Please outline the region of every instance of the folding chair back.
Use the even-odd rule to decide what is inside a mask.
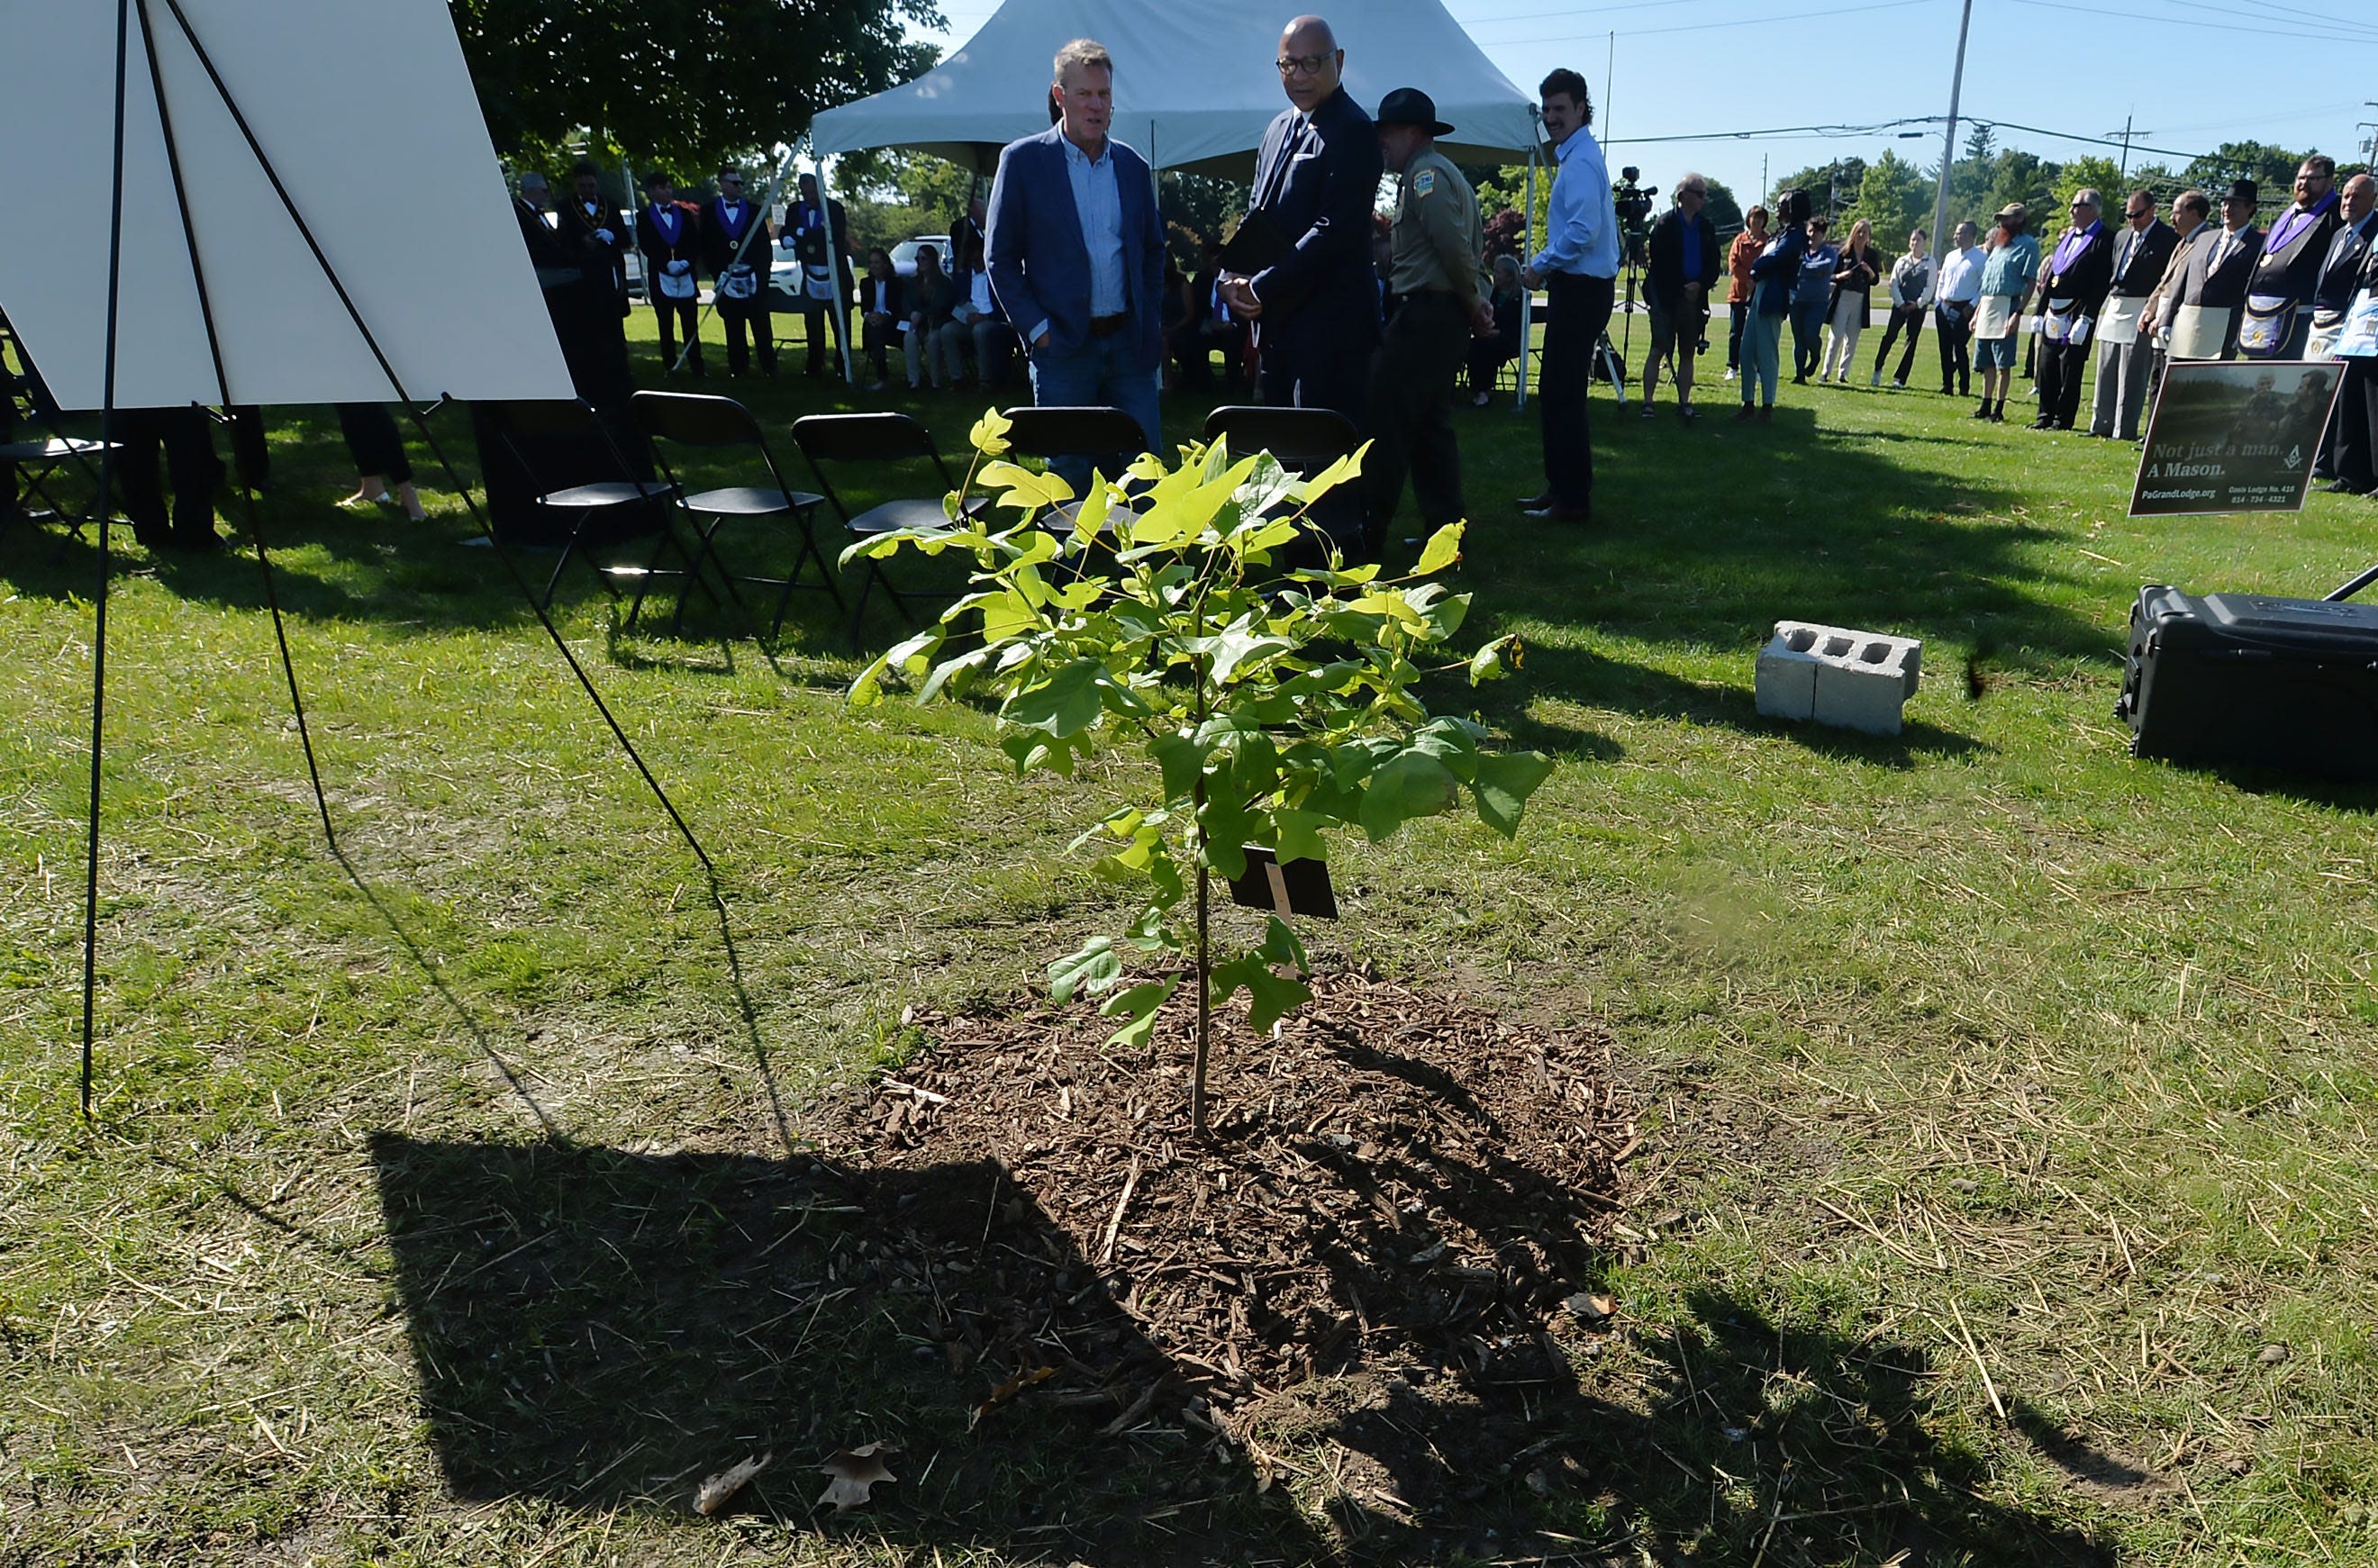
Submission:
[[[1339,412],[1327,409],[1230,405],[1213,409],[1203,429],[1207,440],[1223,439],[1233,460],[1267,449],[1291,471],[1308,477],[1356,449],[1361,440],[1354,425]],[[1375,546],[1375,541],[1366,541],[1363,495],[1358,482],[1339,485],[1314,504],[1307,517],[1350,556]],[[1295,564],[1318,565],[1318,560],[1304,558],[1300,545]],[[1305,541],[1317,553],[1317,542]]]
[[[631,408],[639,426],[648,437],[691,446],[710,447],[743,444],[765,445],[758,423],[744,405],[730,397],[640,390],[631,398]]]
[[[1003,416],[1010,422],[1009,439],[1015,450],[1041,458],[1077,457],[1106,461],[1117,454],[1135,457],[1147,449],[1146,437],[1135,418],[1118,408],[1099,406],[1032,406],[1006,410]]]
[[[825,497],[854,542],[906,528],[932,528],[946,524],[942,497],[958,486],[926,427],[908,415],[888,413],[814,415],[796,420],[791,432]],[[891,499],[856,510],[834,483],[828,468],[857,464],[893,465],[928,469],[939,482],[940,490],[931,497]],[[909,601],[950,596],[935,590],[899,588],[884,571],[881,559],[866,559],[850,628],[854,646],[859,645],[865,606],[871,592],[878,586],[906,612]],[[969,505],[979,508],[979,497]]]
[[[941,466],[945,478],[948,472],[927,428],[913,417],[894,412],[854,414],[811,415],[794,422],[793,437],[813,466],[822,461],[895,461],[906,459],[924,459]]]

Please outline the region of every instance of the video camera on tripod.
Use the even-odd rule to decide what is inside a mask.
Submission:
[[[1628,165],[1621,168],[1621,179],[1613,185],[1613,200],[1617,222],[1624,240],[1627,260],[1633,265],[1641,265],[1653,204],[1652,195],[1639,187],[1639,167]]]

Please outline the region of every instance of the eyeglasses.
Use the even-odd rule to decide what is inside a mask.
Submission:
[[[1330,54],[1316,54],[1300,56],[1281,56],[1275,62],[1279,74],[1285,77],[1300,73],[1310,76],[1320,74],[1332,59]]]

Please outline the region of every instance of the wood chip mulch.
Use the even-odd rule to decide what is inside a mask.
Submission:
[[[1217,1015],[1210,1084],[1211,1138],[1194,1139],[1187,1113],[1195,1011],[1177,997],[1143,1050],[1106,1048],[1111,1025],[1090,1008],[1025,999],[1009,1011],[912,1017],[927,1043],[907,1065],[811,1126],[823,1152],[864,1173],[873,1275],[923,1299],[954,1372],[971,1373],[993,1408],[1025,1378],[1034,1403],[1119,1405],[1111,1431],[1156,1416],[1220,1431],[1275,1391],[1337,1371],[1425,1369],[1475,1389],[1544,1382],[1555,1340],[1590,1315],[1636,1135],[1599,1033],[1515,1025],[1470,1002],[1349,972],[1315,977],[1315,1000],[1262,1040],[1235,1009]]]

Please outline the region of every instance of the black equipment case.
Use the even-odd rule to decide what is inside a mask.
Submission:
[[[2378,605],[2233,593],[2192,596],[2168,586],[2144,586],[2131,614],[2126,668],[2115,712],[2133,729],[2132,753],[2185,762],[2250,766],[2354,780],[2378,779]]]

